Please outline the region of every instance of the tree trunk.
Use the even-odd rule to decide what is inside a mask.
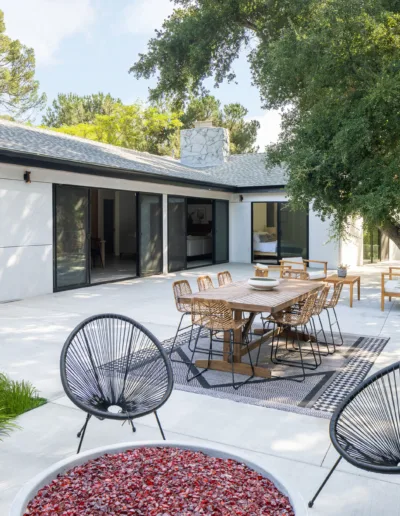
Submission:
[[[383,224],[379,226],[380,231],[391,240],[395,243],[398,248],[400,249],[400,222],[399,224],[395,224],[392,220],[388,220],[383,223]]]

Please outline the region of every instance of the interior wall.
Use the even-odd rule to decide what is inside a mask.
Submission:
[[[133,192],[120,191],[119,194],[119,254],[136,254],[137,245],[136,226],[136,196]]]
[[[265,229],[267,222],[267,207],[266,203],[258,203],[253,205],[253,231],[256,232],[263,232]]]

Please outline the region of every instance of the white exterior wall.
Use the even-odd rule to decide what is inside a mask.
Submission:
[[[28,296],[42,294],[53,291],[52,265],[53,260],[52,251],[53,228],[52,221],[52,185],[40,183],[26,184],[22,179],[22,173],[19,178],[11,179],[0,178],[0,301],[21,299]]]
[[[228,200],[233,196],[229,193],[125,180],[30,167],[5,164],[0,164],[0,302],[24,298],[53,292],[53,224],[52,187],[53,183],[117,190],[163,194],[164,214],[163,224],[164,260],[164,271],[167,266],[167,228],[166,195],[171,194],[203,198]],[[26,170],[30,170],[32,183],[26,184],[23,180],[23,175]],[[101,222],[98,227],[103,228]]]
[[[348,223],[348,236],[341,241],[340,258],[340,263],[351,267],[363,265],[363,218],[358,218]]]
[[[243,202],[238,195],[233,196],[230,206],[230,261],[240,263],[251,263],[252,259],[251,253],[252,241],[251,215],[252,207],[252,202],[281,202],[289,200],[283,191],[275,193],[243,194]],[[336,268],[339,260],[339,246],[337,242],[329,242],[329,221],[323,222],[314,212],[310,211],[309,216],[309,259],[328,261],[328,268]]]

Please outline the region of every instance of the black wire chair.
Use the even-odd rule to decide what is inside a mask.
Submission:
[[[400,474],[400,361],[379,371],[364,381],[352,392],[348,396],[333,414],[330,424],[330,437],[333,444],[340,456],[308,505],[311,507],[343,457],[354,466],[371,472],[391,474]]]
[[[85,423],[77,436],[80,440],[77,453],[80,451],[89,420],[93,415],[101,420],[106,419],[129,421],[133,431],[137,431],[132,420],[154,412],[163,440],[165,436],[156,410],[169,399],[173,386],[173,375],[170,362],[158,339],[144,327],[130,318],[113,314],[103,314],[90,317],[78,325],[69,336],[62,349],[60,361],[61,380],[64,390],[73,403],[87,413]]]

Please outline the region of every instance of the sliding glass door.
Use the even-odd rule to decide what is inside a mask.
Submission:
[[[214,228],[213,232],[214,246],[213,260],[215,264],[225,263],[229,261],[229,201],[215,200],[214,203],[213,216]]]
[[[139,241],[139,276],[145,276],[162,273],[163,265],[163,240],[162,235],[163,231],[162,204],[162,195],[141,193],[138,196]]]
[[[308,258],[308,211],[294,211],[290,209],[288,203],[281,202],[283,203],[279,203],[278,218],[278,230],[279,234],[278,247],[278,252],[280,259],[292,257],[302,257],[304,260]]]
[[[308,258],[308,211],[292,211],[287,202],[256,202],[252,204],[252,256],[253,262],[272,263],[278,263],[282,258],[297,257]]]
[[[54,223],[55,249],[54,260],[55,264],[54,285],[56,291],[75,287],[86,286],[89,282],[89,189],[75,186],[55,185],[54,192]]]
[[[170,196],[168,198],[168,267],[169,273],[186,269],[187,265],[187,208],[186,197]]]

